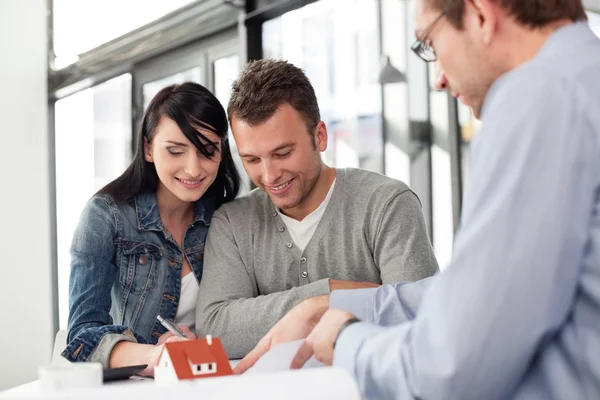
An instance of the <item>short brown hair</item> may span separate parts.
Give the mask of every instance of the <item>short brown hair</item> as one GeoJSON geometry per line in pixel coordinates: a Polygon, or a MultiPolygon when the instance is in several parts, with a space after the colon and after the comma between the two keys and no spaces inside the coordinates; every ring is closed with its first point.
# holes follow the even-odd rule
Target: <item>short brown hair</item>
{"type": "MultiPolygon", "coordinates": [[[[515,17],[516,21],[525,26],[536,28],[542,27],[552,22],[563,19],[569,19],[574,22],[588,19],[581,0],[493,0],[510,15],[515,17]]],[[[441,10],[445,10],[447,18],[455,28],[463,29],[463,16],[465,8],[464,0],[426,0],[429,5],[441,10]]]]}
{"type": "Polygon", "coordinates": [[[227,110],[230,123],[233,116],[251,125],[257,125],[271,117],[280,106],[287,103],[302,115],[309,133],[313,132],[320,120],[320,113],[314,89],[303,70],[283,60],[263,59],[249,62],[237,80],[233,83],[231,95],[227,110]]]}

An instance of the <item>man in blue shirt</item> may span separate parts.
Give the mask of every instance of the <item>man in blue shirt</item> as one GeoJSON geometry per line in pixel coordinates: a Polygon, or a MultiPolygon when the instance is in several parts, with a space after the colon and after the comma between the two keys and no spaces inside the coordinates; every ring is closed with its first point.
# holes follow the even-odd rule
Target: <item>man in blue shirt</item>
{"type": "Polygon", "coordinates": [[[600,391],[600,42],[586,25],[581,0],[418,0],[415,12],[417,41],[412,49],[426,61],[435,61],[438,69],[437,88],[448,90],[471,108],[484,124],[472,144],[471,172],[452,261],[443,272],[424,281],[337,293],[305,300],[281,320],[235,370],[241,373],[274,344],[309,336],[291,366],[298,367],[313,354],[323,362],[348,369],[367,398],[428,399],[599,399],[600,391]]]}

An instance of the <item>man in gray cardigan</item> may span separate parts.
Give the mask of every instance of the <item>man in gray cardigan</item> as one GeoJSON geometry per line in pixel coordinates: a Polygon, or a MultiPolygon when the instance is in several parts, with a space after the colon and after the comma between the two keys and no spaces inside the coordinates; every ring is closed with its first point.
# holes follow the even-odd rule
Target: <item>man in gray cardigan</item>
{"type": "Polygon", "coordinates": [[[228,110],[233,133],[245,170],[257,188],[246,196],[224,205],[214,213],[206,242],[203,275],[199,290],[196,317],[197,335],[211,334],[221,338],[229,358],[240,358],[246,355],[279,319],[303,299],[341,289],[372,287],[385,283],[420,280],[439,271],[427,234],[420,203],[416,195],[404,183],[373,172],[355,169],[334,169],[324,164],[320,155],[328,146],[327,128],[321,120],[314,90],[302,70],[284,61],[260,60],[249,64],[234,84],[228,110]]]}

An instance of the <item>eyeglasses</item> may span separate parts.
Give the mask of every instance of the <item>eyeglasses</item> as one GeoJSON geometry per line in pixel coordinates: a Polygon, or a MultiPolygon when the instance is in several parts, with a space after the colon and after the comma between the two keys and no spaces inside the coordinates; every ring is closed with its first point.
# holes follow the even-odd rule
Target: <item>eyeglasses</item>
{"type": "Polygon", "coordinates": [[[426,43],[427,38],[433,29],[436,23],[447,13],[445,9],[424,31],[420,38],[415,41],[411,47],[411,50],[419,57],[426,62],[433,62],[437,60],[437,57],[433,48],[426,43]]]}

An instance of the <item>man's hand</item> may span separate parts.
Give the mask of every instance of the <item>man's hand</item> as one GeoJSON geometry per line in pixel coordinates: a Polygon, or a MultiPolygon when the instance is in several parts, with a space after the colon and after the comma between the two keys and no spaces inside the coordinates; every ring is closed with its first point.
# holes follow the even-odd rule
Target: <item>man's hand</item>
{"type": "Polygon", "coordinates": [[[332,365],[334,348],[334,343],[339,333],[341,326],[347,321],[355,316],[347,311],[333,309],[326,312],[307,338],[304,344],[299,349],[290,366],[291,370],[300,368],[314,355],[317,360],[327,365],[332,365]]]}
{"type": "Polygon", "coordinates": [[[282,343],[296,340],[306,338],[318,322],[323,314],[327,311],[329,304],[329,295],[323,295],[304,300],[286,314],[259,342],[253,350],[240,361],[234,369],[234,373],[241,374],[254,365],[258,359],[275,345],[282,343]]]}
{"type": "Polygon", "coordinates": [[[379,284],[368,282],[349,281],[337,280],[329,279],[329,285],[330,291],[339,290],[357,289],[366,288],[376,288],[382,285],[379,284]]]}

